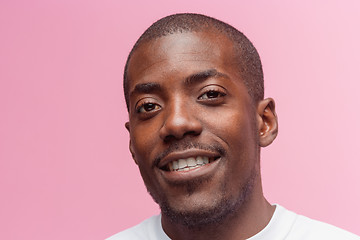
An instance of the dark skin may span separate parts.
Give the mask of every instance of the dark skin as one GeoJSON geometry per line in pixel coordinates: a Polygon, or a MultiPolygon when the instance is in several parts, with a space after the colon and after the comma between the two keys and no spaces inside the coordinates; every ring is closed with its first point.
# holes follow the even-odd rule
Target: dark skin
{"type": "Polygon", "coordinates": [[[195,221],[190,226],[179,220],[175,220],[166,214],[162,213],[162,226],[167,235],[173,240],[190,239],[246,239],[261,231],[270,220],[275,209],[263,196],[260,173],[260,148],[269,145],[277,136],[277,121],[274,100],[269,97],[254,104],[237,70],[232,42],[226,37],[208,29],[208,32],[188,33],[176,33],[144,43],[134,52],[129,65],[129,83],[130,99],[129,122],[125,124],[130,134],[130,150],[135,161],[139,168],[147,189],[159,204],[168,206],[173,212],[186,214],[190,217],[199,212],[215,212],[208,218],[214,218],[213,222],[209,221],[205,225],[195,221]],[[197,157],[210,159],[210,163],[185,171],[171,171],[168,166],[175,161],[197,157]],[[231,213],[219,213],[217,218],[218,209],[231,209],[231,213]]]}

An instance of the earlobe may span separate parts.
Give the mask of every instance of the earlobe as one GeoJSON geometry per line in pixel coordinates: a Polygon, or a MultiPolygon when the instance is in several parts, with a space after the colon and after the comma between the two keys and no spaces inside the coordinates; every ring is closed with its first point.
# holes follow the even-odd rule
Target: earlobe
{"type": "MultiPolygon", "coordinates": [[[[132,142],[130,138],[129,143],[129,149],[133,159],[136,164],[138,165],[138,163],[135,157],[132,145],[132,142]]],[[[130,134],[130,127],[129,122],[126,122],[125,125],[125,127],[128,131],[130,134]]]]}
{"type": "Polygon", "coordinates": [[[278,125],[277,116],[275,110],[275,103],[273,99],[272,98],[268,98],[259,102],[257,106],[258,127],[259,139],[259,144],[261,147],[265,147],[269,145],[273,142],[277,135],[278,131],[278,125]]]}

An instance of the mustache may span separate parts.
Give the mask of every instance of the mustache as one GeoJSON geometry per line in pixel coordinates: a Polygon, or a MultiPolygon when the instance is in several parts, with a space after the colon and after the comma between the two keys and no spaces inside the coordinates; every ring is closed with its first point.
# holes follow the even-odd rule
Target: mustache
{"type": "Polygon", "coordinates": [[[188,140],[183,140],[185,141],[178,142],[174,142],[169,145],[167,149],[158,155],[153,162],[156,167],[164,157],[165,158],[168,155],[173,152],[180,151],[184,151],[190,149],[197,149],[209,151],[218,153],[220,155],[225,155],[226,151],[221,145],[217,143],[207,144],[196,142],[188,140]]]}

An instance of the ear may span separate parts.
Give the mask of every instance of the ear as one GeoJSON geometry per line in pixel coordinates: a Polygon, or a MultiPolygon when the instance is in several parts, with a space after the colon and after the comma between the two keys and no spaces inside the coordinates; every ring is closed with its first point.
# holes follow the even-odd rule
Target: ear
{"type": "MultiPolygon", "coordinates": [[[[135,158],[134,152],[133,150],[131,138],[130,137],[129,144],[129,149],[133,159],[138,166],[138,163],[136,159],[135,158]]],[[[130,134],[130,127],[129,122],[126,122],[125,125],[125,127],[128,131],[130,134]]]]}
{"type": "Polygon", "coordinates": [[[272,98],[268,98],[263,100],[262,100],[258,103],[257,108],[258,127],[259,139],[259,144],[261,147],[265,147],[269,145],[273,142],[277,135],[278,131],[278,123],[277,116],[275,110],[275,103],[273,99],[272,98]]]}

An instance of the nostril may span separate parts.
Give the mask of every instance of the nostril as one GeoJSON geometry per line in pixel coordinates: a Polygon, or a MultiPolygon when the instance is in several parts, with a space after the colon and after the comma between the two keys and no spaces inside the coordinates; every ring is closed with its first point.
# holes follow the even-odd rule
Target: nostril
{"type": "Polygon", "coordinates": [[[178,140],[183,138],[189,135],[196,136],[200,134],[199,132],[193,131],[190,131],[186,132],[180,136],[179,134],[179,136],[173,135],[169,135],[165,136],[164,141],[164,142],[168,142],[167,143],[174,140],[178,140]]]}
{"type": "Polygon", "coordinates": [[[173,140],[174,138],[175,140],[175,136],[171,135],[169,135],[164,138],[164,142],[169,142],[173,140]]]}
{"type": "Polygon", "coordinates": [[[193,131],[189,131],[185,133],[184,136],[189,135],[194,135],[195,136],[200,134],[200,132],[193,131]]]}

